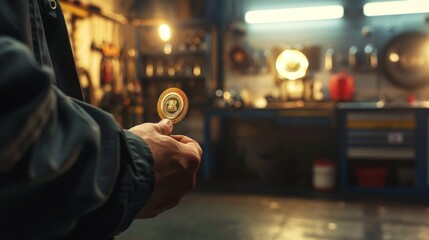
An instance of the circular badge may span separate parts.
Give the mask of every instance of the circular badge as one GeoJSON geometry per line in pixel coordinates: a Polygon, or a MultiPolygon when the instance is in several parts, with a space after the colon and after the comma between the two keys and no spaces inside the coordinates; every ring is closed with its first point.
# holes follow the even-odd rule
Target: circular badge
{"type": "Polygon", "coordinates": [[[157,109],[159,115],[161,119],[170,119],[174,124],[180,121],[186,116],[188,109],[188,100],[186,94],[181,90],[177,88],[169,88],[163,92],[160,96],[158,100],[157,109]]]}

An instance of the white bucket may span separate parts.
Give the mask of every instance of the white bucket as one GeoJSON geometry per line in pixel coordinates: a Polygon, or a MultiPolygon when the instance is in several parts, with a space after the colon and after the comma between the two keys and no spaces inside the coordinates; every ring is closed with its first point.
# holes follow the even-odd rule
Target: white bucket
{"type": "Polygon", "coordinates": [[[313,185],[316,190],[321,191],[330,191],[334,189],[335,187],[335,165],[332,161],[328,160],[316,160],[313,165],[313,185]]]}

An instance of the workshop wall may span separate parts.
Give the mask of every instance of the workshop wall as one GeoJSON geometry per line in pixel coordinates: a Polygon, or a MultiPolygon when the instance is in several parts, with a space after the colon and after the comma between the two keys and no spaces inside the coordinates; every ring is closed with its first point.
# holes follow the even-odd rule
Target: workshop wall
{"type": "MultiPolygon", "coordinates": [[[[324,56],[328,48],[334,49],[337,57],[337,72],[344,69],[350,72],[355,78],[356,89],[354,99],[358,101],[376,101],[381,96],[390,101],[405,100],[409,92],[400,89],[390,84],[379,70],[365,71],[351,69],[347,62],[347,54],[350,47],[355,45],[362,54],[365,44],[372,43],[380,53],[389,39],[402,32],[415,30],[429,32],[429,27],[426,14],[401,15],[381,17],[365,17],[362,12],[363,5],[366,1],[293,1],[288,2],[276,0],[259,1],[253,0],[237,0],[226,2],[224,6],[225,10],[225,44],[224,53],[226,65],[228,63],[227,58],[228,50],[239,42],[254,53],[253,57],[264,58],[265,67],[256,72],[246,72],[234,71],[227,65],[224,70],[224,84],[225,90],[234,90],[238,92],[245,90],[255,99],[268,95],[278,96],[279,88],[274,84],[275,74],[272,57],[274,48],[281,46],[295,47],[300,46],[316,46],[320,47],[319,61],[320,69],[312,71],[313,79],[322,81],[324,85],[323,92],[325,96],[325,100],[329,100],[328,84],[331,73],[324,69],[324,56]],[[233,22],[242,22],[245,13],[250,10],[268,9],[294,7],[303,7],[313,5],[329,5],[332,4],[342,4],[346,10],[343,19],[318,21],[265,24],[244,25],[245,36],[240,39],[231,35],[229,31],[233,22]],[[365,35],[366,31],[372,34],[365,35]]],[[[417,99],[428,100],[428,87],[416,90],[415,95],[417,99]]]]}
{"type": "MultiPolygon", "coordinates": [[[[88,70],[93,80],[93,84],[99,101],[101,97],[102,92],[99,86],[100,84],[100,66],[101,56],[100,52],[95,51],[91,49],[91,44],[101,45],[104,42],[114,43],[116,46],[120,47],[124,45],[124,37],[126,37],[127,42],[130,46],[134,46],[134,38],[128,38],[126,34],[131,34],[129,29],[126,27],[99,17],[95,15],[83,19],[79,19],[76,23],[76,28],[72,30],[71,21],[72,14],[65,12],[65,16],[68,26],[69,31],[72,42],[75,58],[78,64],[88,70]]],[[[125,14],[131,5],[131,1],[125,1],[105,0],[101,2],[92,0],[82,0],[82,4],[92,4],[101,8],[105,11],[114,12],[122,14],[125,14]]],[[[120,74],[117,70],[116,74],[120,77],[120,74]]]]}

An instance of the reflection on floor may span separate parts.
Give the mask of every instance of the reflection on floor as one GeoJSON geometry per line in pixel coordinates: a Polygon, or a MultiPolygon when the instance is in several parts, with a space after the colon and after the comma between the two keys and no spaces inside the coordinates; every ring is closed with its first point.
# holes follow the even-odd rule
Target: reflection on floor
{"type": "Polygon", "coordinates": [[[373,201],[353,201],[347,202],[331,200],[317,200],[282,197],[271,197],[244,195],[231,195],[194,193],[186,196],[177,207],[153,219],[147,220],[136,220],[129,229],[120,236],[118,240],[138,240],[142,239],[155,240],[320,240],[408,240],[429,239],[429,208],[423,204],[415,205],[384,203],[373,201]]]}

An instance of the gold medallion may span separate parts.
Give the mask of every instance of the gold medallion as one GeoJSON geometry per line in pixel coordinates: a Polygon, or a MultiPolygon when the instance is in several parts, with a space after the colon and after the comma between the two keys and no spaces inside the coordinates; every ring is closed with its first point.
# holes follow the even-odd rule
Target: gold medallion
{"type": "Polygon", "coordinates": [[[181,90],[177,88],[169,88],[163,92],[158,99],[157,108],[158,113],[161,119],[170,119],[174,124],[180,121],[186,116],[188,109],[188,99],[185,93],[181,90]]]}

